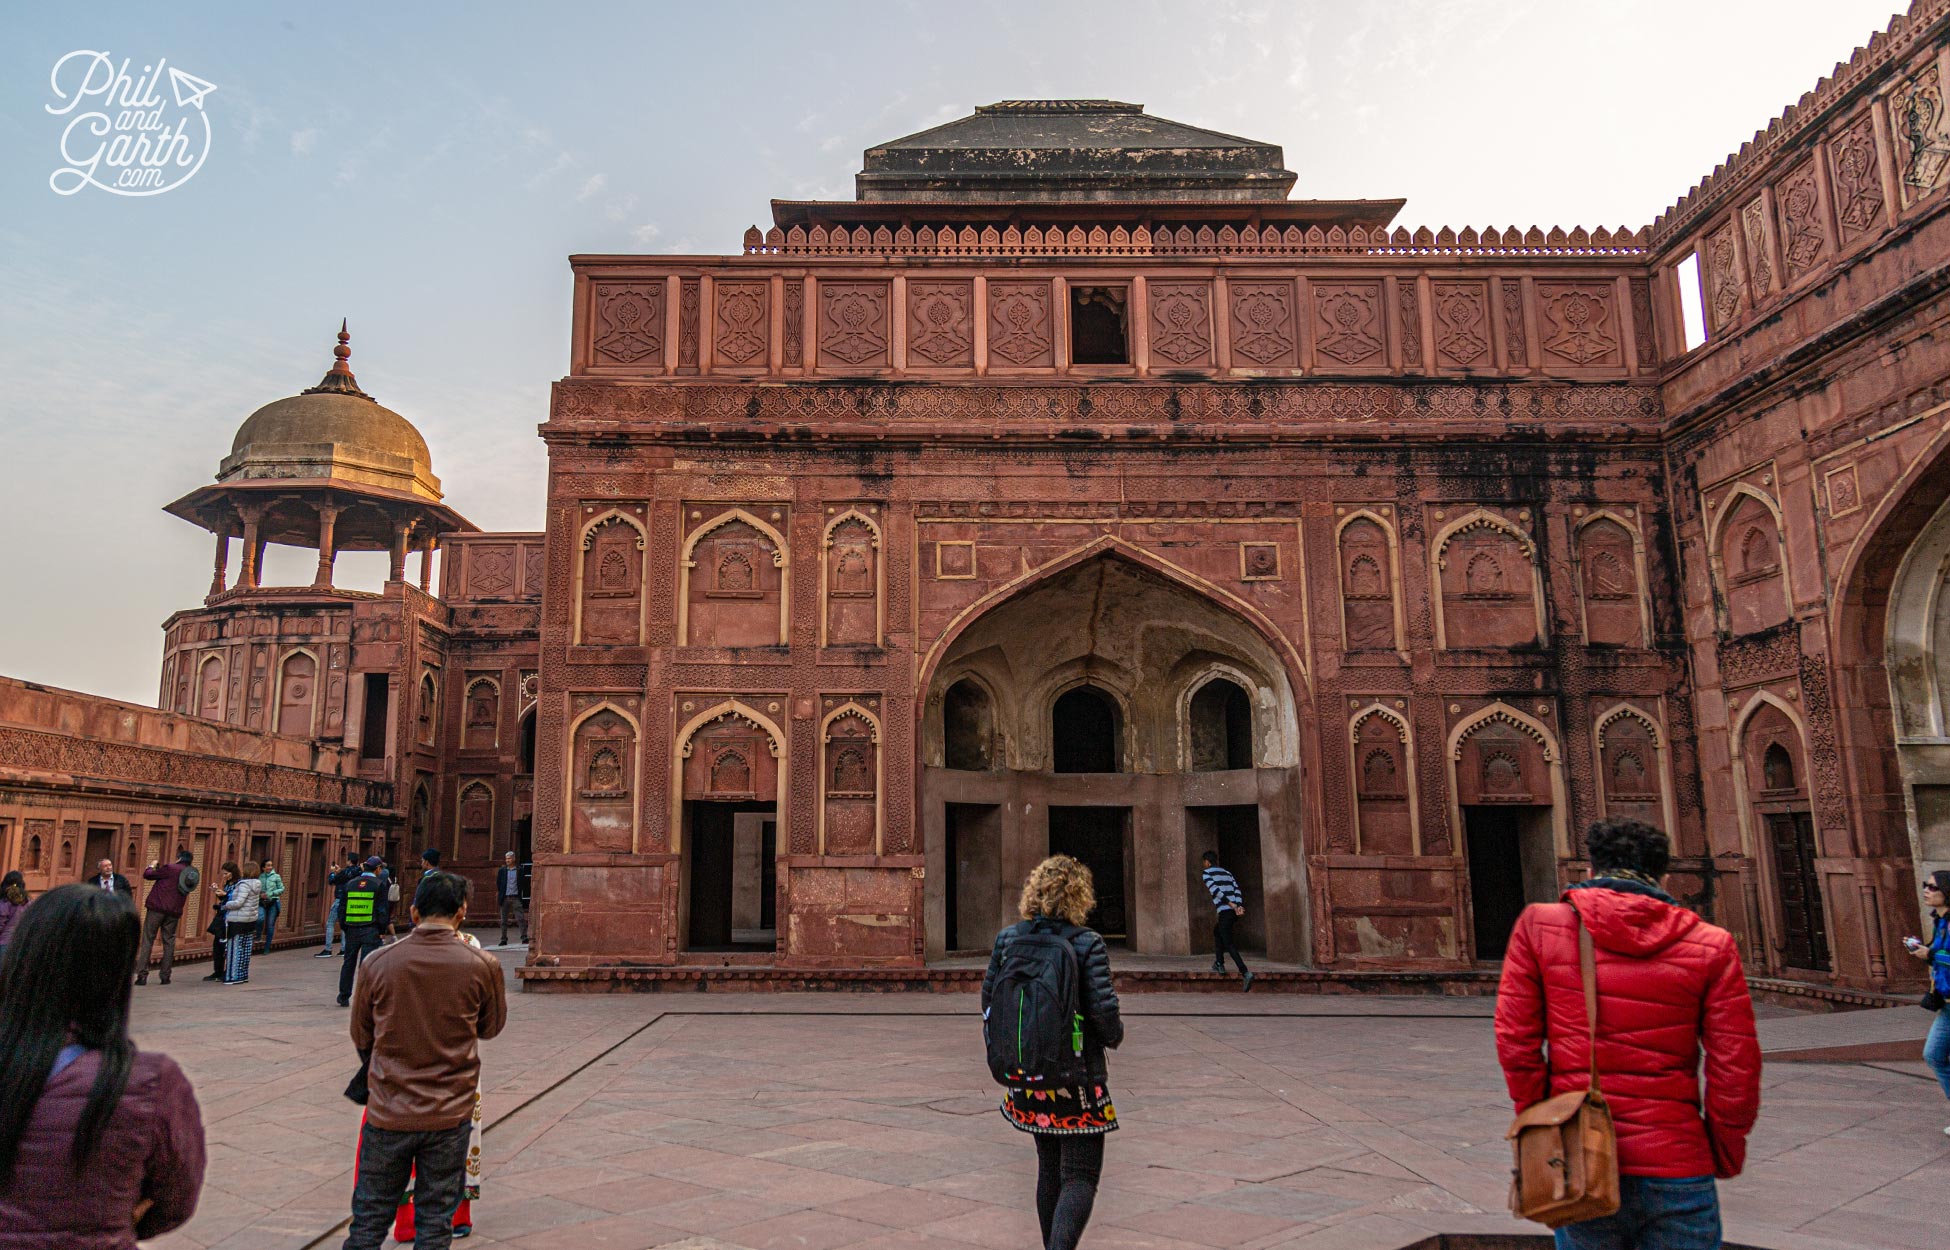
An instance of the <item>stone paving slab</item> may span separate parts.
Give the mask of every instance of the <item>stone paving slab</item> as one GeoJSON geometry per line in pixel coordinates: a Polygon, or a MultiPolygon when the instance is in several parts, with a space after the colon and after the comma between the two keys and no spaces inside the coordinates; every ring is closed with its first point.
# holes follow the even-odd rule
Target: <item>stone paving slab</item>
{"type": "MultiPolygon", "coordinates": [[[[617,1250],[1007,1250],[1034,1245],[1032,1145],[996,1114],[968,995],[510,995],[509,1030],[484,1046],[488,1165],[473,1246],[617,1250]]],[[[1437,1233],[1534,1234],[1503,1214],[1508,1110],[1490,1041],[1489,999],[1159,995],[1130,1001],[1130,1036],[1111,1067],[1123,1128],[1109,1139],[1105,1180],[1086,1245],[1096,1250],[1391,1250],[1437,1233]]],[[[189,979],[137,990],[138,1042],[173,1054],[192,1076],[206,1115],[212,1162],[204,1203],[188,1228],[148,1244],[168,1250],[291,1250],[339,1244],[359,1112],[339,1094],[355,1063],[334,996],[336,963],[282,951],[253,963],[252,984],[230,988],[189,979]]],[[[1796,1064],[1770,1067],[1749,1172],[1723,1187],[1731,1239],[1777,1250],[1940,1247],[1936,1196],[1950,1180],[1949,1114],[1933,1088],[1906,1071],[1866,1065],[1796,1064]]],[[[1805,1017],[1770,1009],[1765,1027],[1791,1038],[1805,1017]]]]}

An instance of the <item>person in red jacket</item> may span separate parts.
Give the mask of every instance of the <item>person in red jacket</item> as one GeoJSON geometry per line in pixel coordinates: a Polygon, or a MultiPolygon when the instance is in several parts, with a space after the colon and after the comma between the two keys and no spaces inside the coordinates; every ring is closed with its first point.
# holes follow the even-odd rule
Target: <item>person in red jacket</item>
{"type": "Polygon", "coordinates": [[[1735,941],[1729,933],[1683,908],[1662,888],[1671,850],[1666,834],[1638,820],[1608,819],[1594,823],[1586,835],[1592,878],[1569,886],[1560,903],[1531,905],[1516,921],[1506,954],[1495,1012],[1496,1044],[1507,1087],[1518,1111],[1563,1092],[1587,1088],[1590,1055],[1578,951],[1579,924],[1590,931],[1597,956],[1599,1084],[1612,1110],[1617,1132],[1622,1207],[1615,1215],[1558,1228],[1557,1246],[1576,1250],[1712,1250],[1723,1244],[1715,1178],[1732,1178],[1743,1169],[1746,1138],[1757,1117],[1761,1060],[1752,1007],[1735,941]]]}

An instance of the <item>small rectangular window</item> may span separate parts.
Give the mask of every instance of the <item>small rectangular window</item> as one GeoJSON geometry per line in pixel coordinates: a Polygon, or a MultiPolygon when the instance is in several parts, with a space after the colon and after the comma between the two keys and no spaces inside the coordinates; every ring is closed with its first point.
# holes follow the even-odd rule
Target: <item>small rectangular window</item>
{"type": "Polygon", "coordinates": [[[1691,253],[1673,271],[1677,286],[1682,317],[1685,347],[1689,351],[1705,343],[1709,337],[1706,328],[1698,253],[1691,253]]]}
{"type": "Polygon", "coordinates": [[[360,758],[366,760],[376,760],[385,758],[389,708],[389,675],[385,673],[368,673],[363,676],[365,701],[361,725],[360,758]]]}
{"type": "Polygon", "coordinates": [[[1118,286],[1071,286],[1070,291],[1070,359],[1072,364],[1095,365],[1124,365],[1130,363],[1127,318],[1127,287],[1118,286]]]}

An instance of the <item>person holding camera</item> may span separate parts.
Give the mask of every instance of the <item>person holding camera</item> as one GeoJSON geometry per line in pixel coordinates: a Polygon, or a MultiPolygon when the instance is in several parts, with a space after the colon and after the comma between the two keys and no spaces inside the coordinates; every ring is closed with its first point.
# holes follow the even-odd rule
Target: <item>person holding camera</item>
{"type": "MultiPolygon", "coordinates": [[[[1931,972],[1931,988],[1921,1004],[1936,1013],[1924,1045],[1923,1057],[1937,1077],[1946,1097],[1950,1099],[1950,1013],[1944,1010],[1946,997],[1950,997],[1950,869],[1930,873],[1923,886],[1923,900],[1933,917],[1933,932],[1928,944],[1911,935],[1904,942],[1913,957],[1928,961],[1931,972]]],[[[1950,1125],[1943,1131],[1950,1136],[1950,1125]]]]}

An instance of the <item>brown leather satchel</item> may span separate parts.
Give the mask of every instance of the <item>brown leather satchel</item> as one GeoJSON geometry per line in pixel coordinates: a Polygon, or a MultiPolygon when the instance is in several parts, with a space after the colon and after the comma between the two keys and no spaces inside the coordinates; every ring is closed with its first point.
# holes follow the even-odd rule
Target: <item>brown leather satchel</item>
{"type": "Polygon", "coordinates": [[[1568,1091],[1535,1104],[1518,1114],[1506,1135],[1513,1145],[1513,1163],[1510,1208],[1517,1217],[1538,1222],[1550,1228],[1611,1215],[1620,1207],[1616,1136],[1610,1110],[1599,1088],[1595,955],[1591,935],[1578,918],[1581,981],[1585,1000],[1591,1065],[1588,1089],[1568,1091]]]}

